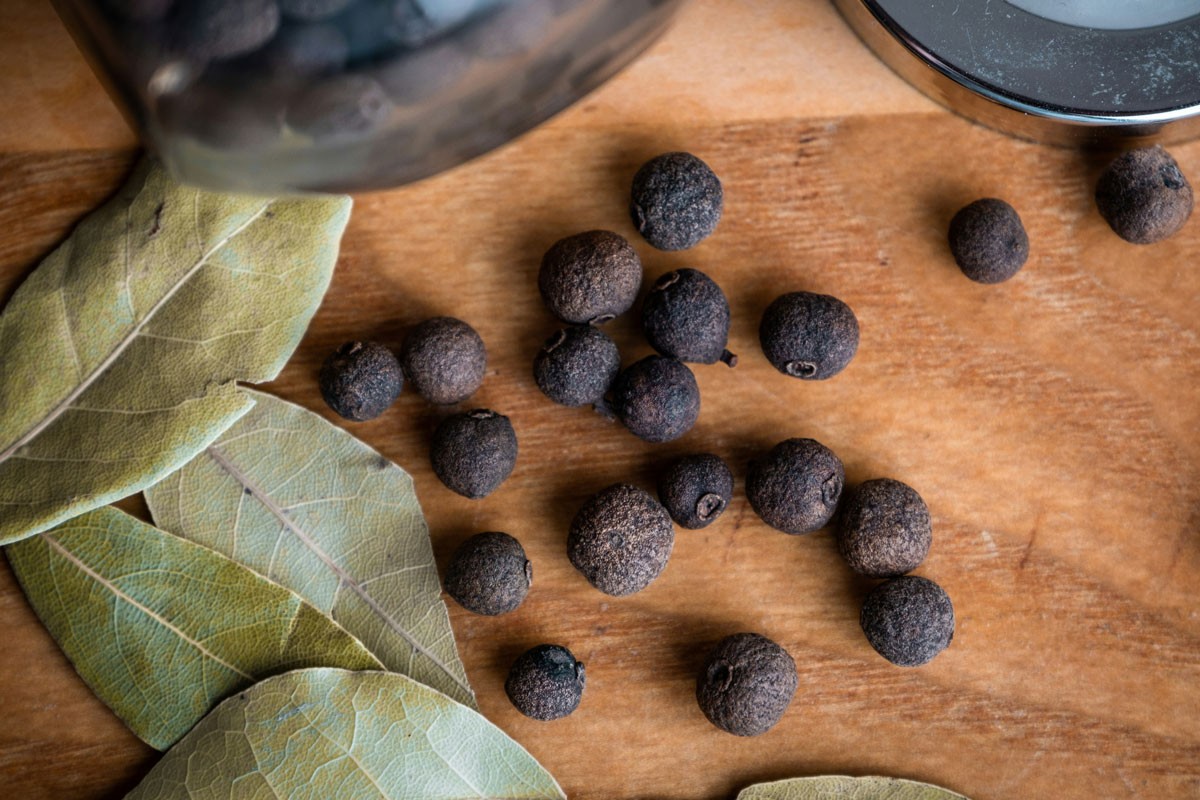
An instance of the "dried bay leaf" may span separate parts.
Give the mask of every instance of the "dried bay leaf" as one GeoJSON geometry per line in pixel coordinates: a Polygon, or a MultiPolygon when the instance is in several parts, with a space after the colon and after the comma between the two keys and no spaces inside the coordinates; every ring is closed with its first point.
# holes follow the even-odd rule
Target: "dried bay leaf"
{"type": "Polygon", "coordinates": [[[17,290],[0,317],[0,545],[13,542],[148,486],[178,468],[249,409],[253,401],[236,390],[235,381],[261,382],[274,378],[295,348],[328,285],[350,209],[350,199],[263,199],[217,194],[180,186],[152,160],[143,161],[112,200],[83,220],[68,239],[43,261],[17,290]]]}
{"type": "Polygon", "coordinates": [[[428,800],[474,798],[565,798],[556,781],[519,745],[477,713],[404,676],[392,673],[306,669],[271,678],[222,703],[166,754],[125,800],[208,800],[374,798],[385,800],[428,800]]]}
{"type": "Polygon", "coordinates": [[[33,608],[90,688],[141,738],[159,750],[170,746],[221,700],[267,676],[306,666],[335,666],[353,669],[379,669],[382,665],[345,630],[294,594],[215,552],[159,530],[113,508],[106,507],[81,515],[53,530],[6,547],[6,555],[33,608]]]}
{"type": "Polygon", "coordinates": [[[473,707],[475,702],[455,646],[427,528],[410,476],[362,442],[313,413],[268,395],[250,392],[256,407],[187,465],[144,493],[157,526],[218,551],[297,593],[358,637],[389,669],[403,673],[473,707]]]}
{"type": "Polygon", "coordinates": [[[929,784],[893,778],[877,777],[818,776],[785,780],[755,785],[741,791],[737,796],[737,800],[968,800],[964,796],[929,784]]]}

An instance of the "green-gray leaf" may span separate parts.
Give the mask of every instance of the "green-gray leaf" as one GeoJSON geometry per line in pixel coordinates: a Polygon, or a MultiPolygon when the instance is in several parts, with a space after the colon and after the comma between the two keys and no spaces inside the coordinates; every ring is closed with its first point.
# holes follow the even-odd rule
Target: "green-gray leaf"
{"type": "Polygon", "coordinates": [[[968,800],[964,796],[929,784],[893,778],[873,777],[820,776],[785,780],[751,786],[738,794],[737,800],[968,800]]]}
{"type": "Polygon", "coordinates": [[[329,283],[351,202],[347,199],[260,199],[217,194],[180,186],[151,160],[142,162],[113,200],[92,214],[23,282],[0,318],[0,545],[15,541],[152,484],[185,463],[251,407],[251,401],[237,391],[236,381],[260,382],[274,378],[294,350],[329,283]]]}
{"type": "Polygon", "coordinates": [[[379,669],[381,665],[356,639],[296,595],[209,549],[155,529],[109,506],[83,515],[49,532],[5,548],[8,558],[32,606],[86,683],[141,738],[159,750],[170,746],[221,700],[267,676],[304,666],[335,666],[356,669],[379,669]]]}
{"type": "Polygon", "coordinates": [[[253,410],[181,470],[145,493],[157,526],[219,551],[297,593],[358,637],[386,665],[469,705],[476,704],[456,649],[437,573],[427,527],[409,475],[357,439],[311,412],[264,394],[250,393],[257,401],[253,410]]]}
{"type": "Polygon", "coordinates": [[[126,800],[328,800],[332,798],[366,798],[427,800],[477,798],[564,798],[555,780],[519,745],[477,713],[404,676],[392,673],[309,669],[271,678],[222,703],[167,753],[126,800]]]}

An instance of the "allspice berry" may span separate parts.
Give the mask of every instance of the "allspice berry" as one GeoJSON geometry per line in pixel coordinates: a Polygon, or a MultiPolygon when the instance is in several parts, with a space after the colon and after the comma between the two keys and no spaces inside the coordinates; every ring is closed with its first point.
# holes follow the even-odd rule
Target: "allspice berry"
{"type": "Polygon", "coordinates": [[[658,577],[665,568],[673,548],[674,531],[668,511],[645,491],[628,484],[615,484],[602,490],[590,498],[575,516],[568,535],[567,548],[569,560],[591,584],[604,593],[614,596],[626,596],[642,590],[658,577]]]}
{"type": "Polygon", "coordinates": [[[273,38],[280,26],[281,13],[276,0],[192,0],[187,3],[180,3],[172,18],[181,46],[190,55],[201,60],[221,60],[241,56],[257,50],[273,38]]]}
{"type": "Polygon", "coordinates": [[[1150,244],[1166,239],[1180,230],[1189,217],[1193,207],[1193,190],[1173,157],[1161,145],[1128,151],[1114,160],[1100,177],[1095,192],[1096,203],[1101,214],[1115,233],[1123,239],[1136,244],[1150,244]]]}
{"type": "Polygon", "coordinates": [[[478,499],[489,495],[510,475],[515,465],[518,451],[516,434],[507,416],[485,409],[476,409],[448,417],[439,424],[434,434],[430,452],[433,471],[446,487],[457,493],[471,499],[478,499]]]}
{"type": "Polygon", "coordinates": [[[643,271],[641,261],[628,241],[616,233],[603,230],[593,230],[565,238],[555,243],[544,255],[538,277],[539,291],[548,310],[564,322],[580,324],[603,324],[625,312],[633,305],[641,286],[643,271]]]}
{"type": "Polygon", "coordinates": [[[603,404],[603,398],[620,370],[620,356],[617,346],[610,337],[598,328],[590,326],[570,326],[557,332],[546,341],[534,359],[533,372],[535,381],[542,392],[556,403],[572,407],[603,404]]]}
{"type": "Polygon", "coordinates": [[[651,346],[662,355],[682,361],[709,364],[722,361],[731,367],[736,365],[737,357],[726,349],[730,325],[730,308],[724,293],[712,279],[698,270],[685,268],[668,273],[658,279],[643,302],[642,315],[643,329],[651,346]]]}
{"type": "Polygon", "coordinates": [[[527,595],[532,583],[532,567],[519,541],[505,532],[483,532],[470,537],[459,547],[447,567],[444,588],[453,599],[469,611],[480,615],[494,616],[510,612],[518,608],[527,595]]]}
{"type": "Polygon", "coordinates": [[[789,534],[811,533],[825,526],[835,514],[844,484],[844,470],[842,462],[832,451],[813,439],[793,438],[779,443],[764,456],[750,463],[746,481],[746,495],[754,511],[771,527],[789,534]]]}
{"type": "Polygon", "coordinates": [[[755,633],[739,633],[723,639],[709,656],[699,676],[697,684],[697,699],[702,712],[718,728],[737,736],[755,736],[766,732],[780,720],[793,698],[798,685],[798,677],[794,661],[785,649],[766,637],[755,633]]]}
{"type": "Polygon", "coordinates": [[[618,375],[612,387],[612,409],[630,432],[642,439],[651,442],[665,442],[679,438],[689,431],[698,419],[700,408],[700,392],[694,376],[687,366],[677,360],[651,355],[629,366],[618,375]]]}
{"type": "Polygon", "coordinates": [[[511,667],[505,685],[506,694],[518,711],[531,718],[546,721],[562,718],[574,712],[581,700],[586,681],[584,665],[576,659],[567,648],[557,645],[544,644],[533,648],[519,657],[511,667]]]}
{"type": "Polygon", "coordinates": [[[1026,262],[1029,254],[1029,239],[1018,213],[1010,204],[998,198],[984,198],[973,202],[959,210],[951,220],[948,236],[949,246],[956,263],[966,277],[978,283],[995,284],[1008,280],[1016,274],[1026,262]]]}
{"type": "Polygon", "coordinates": [[[838,534],[839,551],[849,566],[857,573],[871,577],[884,578],[902,575],[915,569],[928,554],[932,539],[930,514],[924,501],[916,491],[900,481],[884,478],[864,482],[851,495],[841,516],[838,534]]]}
{"type": "Polygon", "coordinates": [[[900,666],[914,667],[926,664],[947,647],[953,639],[955,624],[954,610],[950,598],[938,584],[926,578],[915,576],[903,576],[888,581],[876,587],[865,599],[860,618],[861,626],[871,646],[887,660],[900,666]]]}
{"type": "Polygon", "coordinates": [[[776,369],[786,375],[805,380],[821,380],[830,378],[841,372],[856,355],[859,342],[859,326],[854,312],[843,302],[835,297],[807,292],[795,292],[780,296],[765,310],[759,329],[760,343],[765,356],[776,369]]]}
{"type": "Polygon", "coordinates": [[[707,453],[684,455],[669,465],[659,478],[658,493],[660,499],[674,521],[682,527],[690,529],[701,529],[715,521],[724,511],[732,499],[733,487],[733,476],[725,462],[718,456],[707,453]]]}
{"type": "Polygon", "coordinates": [[[343,344],[327,357],[319,372],[319,385],[322,396],[331,409],[344,418],[353,421],[366,421],[380,416],[399,396],[403,387],[403,376],[400,365],[394,354],[384,345],[373,342],[352,341],[343,344]]]}
{"type": "Polygon", "coordinates": [[[484,344],[476,331],[464,321],[450,317],[436,317],[424,321],[411,330],[403,344],[400,356],[405,375],[417,392],[429,402],[437,404],[453,404],[466,400],[479,388],[485,375],[487,359],[484,344]]]}
{"type": "Polygon", "coordinates": [[[669,152],[651,159],[640,168],[633,179],[630,210],[633,222],[646,241],[660,250],[675,251],[693,247],[712,233],[717,226],[723,212],[723,189],[720,181],[708,165],[694,155],[683,152],[669,152]]]}

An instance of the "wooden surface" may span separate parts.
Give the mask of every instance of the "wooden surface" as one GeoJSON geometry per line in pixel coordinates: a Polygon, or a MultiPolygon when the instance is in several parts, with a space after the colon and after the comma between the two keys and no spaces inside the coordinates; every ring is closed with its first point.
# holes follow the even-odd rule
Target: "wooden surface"
{"type": "MultiPolygon", "coordinates": [[[[427,467],[426,442],[439,413],[408,393],[383,418],[350,429],[414,474],[441,565],[468,534],[503,529],[521,538],[535,566],[535,586],[523,608],[501,619],[474,617],[451,605],[452,622],[483,712],[531,750],[575,798],[729,798],[748,782],[819,773],[886,774],[940,783],[975,798],[1200,797],[1200,219],[1157,247],[1127,246],[1107,230],[1090,200],[1099,162],[1074,152],[1020,142],[965,122],[925,100],[871,58],[824,0],[696,0],[652,52],[591,98],[504,150],[414,187],[359,198],[332,287],[303,344],[271,391],[324,414],[314,376],[326,352],[347,338],[372,337],[396,346],[409,326],[432,314],[455,314],[475,324],[489,347],[489,377],[472,402],[512,415],[522,450],[515,474],[494,496],[472,503],[443,489],[427,467]],[[534,280],[541,252],[560,235],[605,226],[629,235],[645,258],[648,279],[682,264],[707,270],[730,295],[737,368],[698,367],[704,406],[698,426],[678,443],[651,447],[590,413],[552,406],[529,379],[531,355],[556,325],[540,305],[534,280]],[[842,456],[851,482],[891,475],[919,489],[934,514],[934,549],[918,573],[937,579],[953,598],[959,623],[952,647],[924,669],[899,669],[875,656],[857,627],[859,603],[869,584],[848,574],[829,534],[788,538],[759,523],[740,493],[746,459],[786,436],[815,436],[842,456]],[[623,600],[601,596],[572,569],[563,552],[568,521],[587,494],[620,479],[652,487],[656,467],[674,454],[705,448],[730,459],[740,492],[722,519],[704,532],[680,532],[669,568],[648,590],[623,600]],[[780,726],[758,739],[735,739],[708,725],[694,704],[694,675],[707,648],[722,636],[745,629],[771,635],[796,657],[801,689],[780,726]],[[629,177],[645,158],[671,148],[699,153],[725,181],[727,210],[717,234],[690,253],[658,254],[635,237],[624,211],[629,177]],[[760,312],[776,294],[800,288],[836,294],[857,310],[863,332],[860,353],[843,375],[824,383],[798,383],[772,371],[754,337],[760,312]],[[1007,285],[978,287],[958,274],[943,244],[948,217],[962,203],[983,195],[1007,197],[1022,212],[1033,246],[1029,265],[1007,285]],[[577,714],[549,725],[520,718],[501,691],[508,664],[526,646],[562,642],[588,665],[588,690],[577,714]]],[[[134,142],[42,1],[21,0],[0,19],[0,188],[0,301],[83,214],[113,191],[132,162],[134,142]]],[[[31,613],[6,567],[0,570],[0,796],[7,798],[120,798],[156,759],[88,692],[31,613]]],[[[627,361],[645,352],[631,317],[612,324],[627,361]]],[[[1200,184],[1200,142],[1173,148],[1185,172],[1200,184]]]]}

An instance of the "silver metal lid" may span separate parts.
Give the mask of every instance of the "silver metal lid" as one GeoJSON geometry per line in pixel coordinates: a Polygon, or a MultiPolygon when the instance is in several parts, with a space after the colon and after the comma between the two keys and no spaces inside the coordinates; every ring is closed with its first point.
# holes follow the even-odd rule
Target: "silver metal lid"
{"type": "Polygon", "coordinates": [[[1113,144],[1152,140],[1170,142],[1200,136],[1200,0],[884,0],[834,0],[847,21],[880,58],[911,83],[951,109],[994,128],[1023,137],[1058,144],[1113,144]]]}

